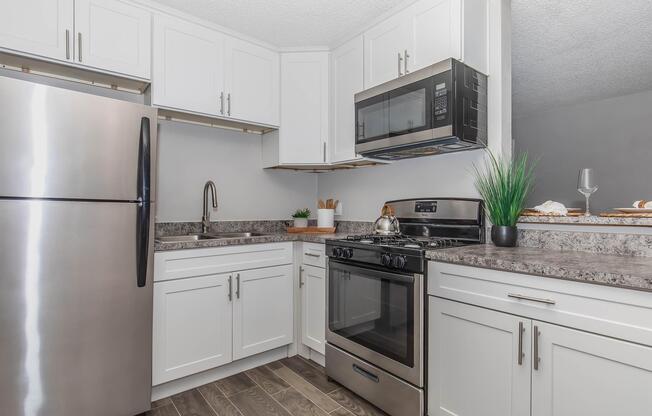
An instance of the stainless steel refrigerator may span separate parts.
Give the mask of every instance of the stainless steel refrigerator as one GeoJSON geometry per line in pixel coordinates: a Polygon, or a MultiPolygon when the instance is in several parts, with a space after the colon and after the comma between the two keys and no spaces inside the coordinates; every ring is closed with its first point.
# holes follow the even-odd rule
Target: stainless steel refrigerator
{"type": "Polygon", "coordinates": [[[151,360],[154,191],[157,111],[149,107],[8,78],[0,77],[0,416],[131,416],[149,409],[151,389],[151,360]]]}

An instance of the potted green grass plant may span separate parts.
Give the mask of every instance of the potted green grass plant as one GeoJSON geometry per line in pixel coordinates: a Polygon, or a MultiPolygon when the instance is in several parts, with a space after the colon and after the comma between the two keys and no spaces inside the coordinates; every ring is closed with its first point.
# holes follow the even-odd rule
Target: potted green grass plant
{"type": "Polygon", "coordinates": [[[524,208],[525,201],[533,186],[533,166],[530,166],[527,153],[522,154],[512,159],[497,158],[493,153],[488,152],[487,162],[483,168],[474,165],[475,185],[484,201],[486,213],[492,223],[491,236],[492,241],[496,246],[507,247],[515,247],[518,235],[516,224],[524,208]]]}
{"type": "Polygon", "coordinates": [[[300,228],[304,228],[308,226],[308,218],[310,217],[311,213],[310,209],[306,208],[302,209],[297,209],[292,215],[294,222],[294,227],[300,228]]]}

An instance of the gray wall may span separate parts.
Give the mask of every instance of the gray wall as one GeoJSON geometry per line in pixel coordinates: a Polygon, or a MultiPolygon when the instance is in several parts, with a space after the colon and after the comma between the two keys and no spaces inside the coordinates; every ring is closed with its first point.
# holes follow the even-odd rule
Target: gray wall
{"type": "Polygon", "coordinates": [[[513,120],[513,134],[516,152],[528,151],[529,155],[540,159],[536,168],[535,188],[527,204],[532,206],[550,199],[561,202],[570,207],[584,207],[584,199],[576,190],[578,171],[582,168],[593,168],[596,172],[599,189],[591,198],[593,213],[616,207],[628,207],[636,199],[652,199],[652,127],[652,90],[634,94],[562,107],[513,120]]]}
{"type": "Polygon", "coordinates": [[[159,125],[159,160],[157,221],[200,221],[202,213],[203,186],[206,180],[212,179],[217,186],[219,209],[211,214],[213,220],[289,219],[292,212],[297,208],[315,206],[317,183],[316,174],[262,169],[261,136],[201,126],[161,121],[159,125]]]}
{"type": "Polygon", "coordinates": [[[477,197],[478,195],[473,184],[472,168],[473,164],[483,162],[484,151],[472,151],[412,159],[395,162],[390,165],[372,167],[318,174],[318,196],[324,199],[332,197],[341,201],[344,215],[336,218],[341,220],[364,221],[374,221],[378,216],[384,201],[395,199],[429,197],[477,197]]]}

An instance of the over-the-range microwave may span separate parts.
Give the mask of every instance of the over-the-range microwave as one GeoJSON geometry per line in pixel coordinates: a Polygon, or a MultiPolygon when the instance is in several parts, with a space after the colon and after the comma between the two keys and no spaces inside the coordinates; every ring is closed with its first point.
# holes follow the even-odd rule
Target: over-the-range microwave
{"type": "Polygon", "coordinates": [[[356,94],[355,93],[356,153],[366,157],[384,160],[393,160],[453,152],[485,147],[487,143],[487,76],[454,59],[448,59],[356,94]]]}

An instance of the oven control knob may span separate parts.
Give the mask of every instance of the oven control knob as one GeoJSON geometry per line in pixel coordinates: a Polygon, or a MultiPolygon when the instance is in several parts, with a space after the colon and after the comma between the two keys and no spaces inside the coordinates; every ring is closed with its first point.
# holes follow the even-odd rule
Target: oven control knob
{"type": "Polygon", "coordinates": [[[392,266],[397,269],[403,269],[406,265],[406,257],[404,256],[394,256],[392,259],[392,266]]]}
{"type": "Polygon", "coordinates": [[[392,262],[392,259],[390,255],[386,253],[383,253],[381,256],[381,262],[383,266],[390,266],[392,262]]]}
{"type": "Polygon", "coordinates": [[[349,248],[344,248],[342,251],[342,257],[346,259],[349,259],[353,257],[353,249],[349,248]]]}
{"type": "Polygon", "coordinates": [[[334,247],[336,248],[333,248],[332,253],[333,257],[338,258],[342,257],[343,253],[343,252],[342,248],[338,247],[334,247]]]}

